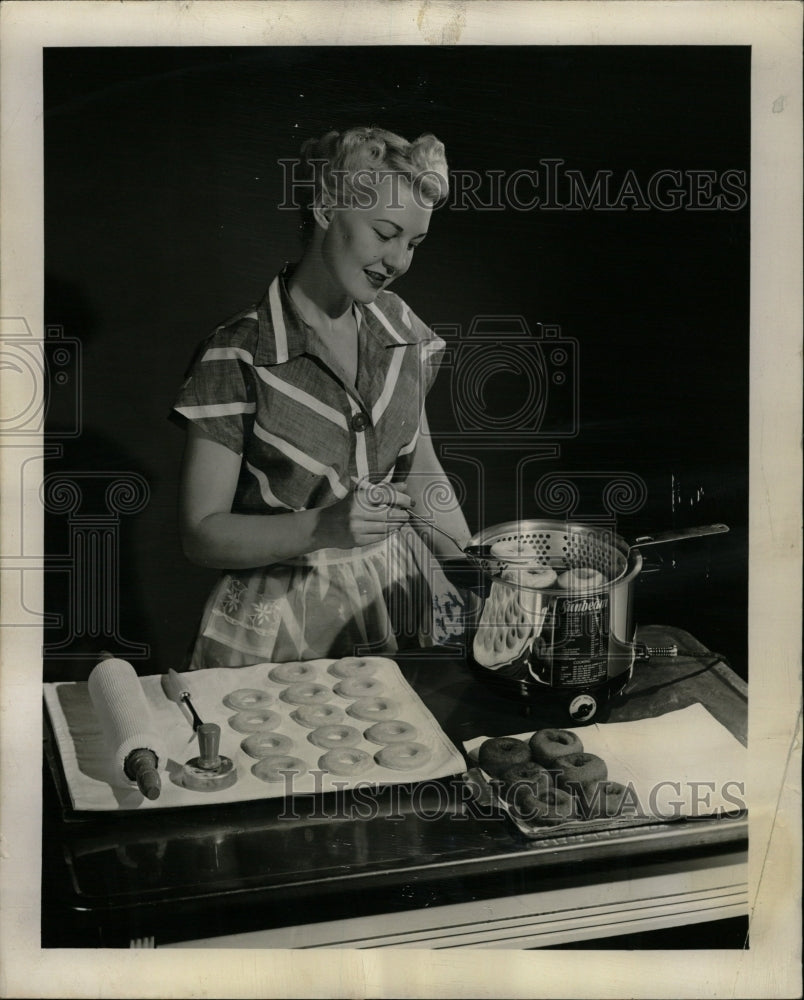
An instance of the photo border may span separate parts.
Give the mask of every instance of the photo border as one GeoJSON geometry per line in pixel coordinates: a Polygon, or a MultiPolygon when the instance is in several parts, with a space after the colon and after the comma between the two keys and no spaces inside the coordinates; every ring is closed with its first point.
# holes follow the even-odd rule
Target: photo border
{"type": "MultiPolygon", "coordinates": [[[[415,964],[409,951],[192,951],[42,950],[39,946],[39,905],[41,804],[30,788],[38,787],[41,750],[41,632],[34,628],[4,628],[0,633],[2,697],[2,826],[1,995],[75,997],[296,996],[649,997],[787,997],[800,993],[801,885],[800,773],[801,527],[801,36],[802,6],[796,2],[706,2],[442,2],[297,0],[293,2],[72,2],[22,0],[0,6],[2,122],[2,209],[0,317],[23,316],[35,332],[43,330],[43,235],[42,48],[47,46],[156,45],[435,44],[752,45],[750,521],[749,656],[750,947],[745,951],[585,952],[581,966],[575,953],[511,951],[489,963],[489,952],[417,952],[415,964]]],[[[21,512],[6,502],[2,510],[2,553],[17,545],[21,512]]],[[[26,511],[25,526],[35,552],[42,542],[42,511],[26,511]]],[[[31,589],[26,599],[42,608],[42,592],[31,589]]]]}

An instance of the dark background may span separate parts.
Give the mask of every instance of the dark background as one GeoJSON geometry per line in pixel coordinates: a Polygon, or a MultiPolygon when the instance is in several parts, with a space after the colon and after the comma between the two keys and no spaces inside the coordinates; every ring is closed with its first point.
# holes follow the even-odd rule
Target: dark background
{"type": "MultiPolygon", "coordinates": [[[[296,214],[276,210],[284,192],[278,159],[294,156],[303,138],[372,122],[411,138],[430,130],[443,140],[454,170],[538,169],[539,161],[556,156],[591,180],[597,170],[612,170],[616,182],[630,168],[643,184],[658,169],[748,170],[750,158],[750,52],[746,47],[110,48],[44,50],[46,321],[80,346],[80,390],[52,394],[47,427],[62,453],[47,462],[46,473],[84,473],[82,510],[47,517],[46,550],[57,561],[46,575],[46,606],[62,620],[45,631],[45,679],[86,676],[99,649],[111,647],[145,674],[179,667],[215,575],[186,563],[177,541],[176,496],[183,435],[165,419],[194,347],[218,323],[262,296],[278,267],[299,255],[296,214]],[[138,513],[120,515],[114,545],[94,586],[103,596],[97,621],[80,608],[70,582],[75,550],[76,515],[100,525],[106,486],[120,472],[137,473],[148,485],[148,501],[138,513]],[[81,435],[60,436],[79,408],[81,435]]],[[[730,534],[653,550],[663,570],[638,579],[637,620],[686,628],[746,676],[747,582],[749,207],[738,211],[438,211],[410,273],[394,287],[425,321],[468,330],[476,315],[523,316],[529,327],[554,323],[578,343],[579,435],[560,441],[560,457],[527,464],[518,490],[517,463],[538,453],[534,439],[519,448],[514,429],[492,436],[493,448],[480,448],[458,435],[450,370],[441,373],[427,405],[437,444],[451,446],[443,465],[457,479],[472,530],[521,516],[541,516],[532,487],[545,471],[588,472],[577,515],[602,515],[601,486],[613,472],[631,472],[648,485],[645,506],[617,520],[624,537],[723,520],[730,534]],[[454,454],[474,453],[483,472],[454,454]]],[[[492,418],[516,411],[521,386],[502,372],[487,384],[492,418]]]]}

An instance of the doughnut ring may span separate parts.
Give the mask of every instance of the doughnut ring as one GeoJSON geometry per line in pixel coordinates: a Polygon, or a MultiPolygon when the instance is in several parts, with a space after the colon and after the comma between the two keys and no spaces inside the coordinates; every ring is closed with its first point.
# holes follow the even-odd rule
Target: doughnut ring
{"type": "Polygon", "coordinates": [[[273,700],[273,695],[266,691],[257,689],[243,688],[232,692],[224,697],[223,704],[227,707],[237,712],[263,708],[270,704],[273,700]]]}
{"type": "Polygon", "coordinates": [[[406,722],[398,720],[391,720],[377,723],[368,728],[363,735],[371,742],[383,745],[401,742],[408,742],[414,740],[417,733],[415,727],[406,722]]]}
{"type": "Polygon", "coordinates": [[[601,572],[589,567],[577,567],[566,571],[557,578],[558,586],[564,589],[575,591],[582,591],[596,589],[603,586],[607,580],[601,572]]]}
{"type": "Polygon", "coordinates": [[[556,772],[556,781],[559,786],[577,794],[579,789],[585,791],[599,782],[605,782],[608,776],[607,767],[604,761],[598,756],[587,753],[572,753],[558,758],[552,765],[556,772]]]}
{"type": "Polygon", "coordinates": [[[574,799],[569,793],[559,788],[552,787],[536,792],[527,785],[520,785],[514,795],[512,804],[518,816],[526,821],[534,821],[540,824],[551,826],[560,824],[576,818],[574,799]]]}
{"type": "Polygon", "coordinates": [[[279,664],[269,671],[268,676],[271,680],[281,683],[291,684],[302,681],[309,680],[316,676],[316,671],[313,666],[305,662],[279,664]]]}
{"type": "Polygon", "coordinates": [[[551,587],[556,583],[558,578],[556,573],[551,567],[547,566],[537,569],[507,569],[501,575],[502,579],[513,584],[518,587],[524,587],[530,589],[545,589],[551,587]]]}
{"type": "Polygon", "coordinates": [[[333,704],[326,703],[324,704],[313,704],[303,705],[291,712],[291,718],[299,724],[313,730],[323,725],[339,722],[343,717],[343,709],[333,704]]]}
{"type": "Polygon", "coordinates": [[[334,774],[346,776],[355,776],[365,771],[373,763],[370,755],[364,751],[353,748],[345,748],[343,749],[331,749],[320,758],[319,764],[321,768],[334,774]]]}
{"type": "Polygon", "coordinates": [[[345,657],[332,663],[328,671],[335,676],[340,678],[367,677],[373,675],[380,666],[391,661],[376,657],[345,657]]]}
{"type": "Polygon", "coordinates": [[[241,741],[241,747],[250,757],[261,758],[272,755],[284,755],[291,749],[293,742],[288,736],[275,732],[255,732],[241,741]]]}
{"type": "Polygon", "coordinates": [[[513,558],[527,558],[538,555],[537,548],[533,543],[518,539],[504,539],[493,543],[490,548],[490,554],[496,558],[500,559],[513,558]]]}
{"type": "Polygon", "coordinates": [[[353,727],[345,725],[326,725],[311,731],[308,735],[308,740],[315,745],[324,749],[331,749],[355,746],[361,739],[361,733],[353,727]]]}
{"type": "Polygon", "coordinates": [[[532,734],[529,743],[530,752],[534,760],[547,768],[551,768],[558,757],[573,753],[583,753],[583,745],[577,735],[566,730],[554,729],[544,729],[532,734]]]}
{"type": "Polygon", "coordinates": [[[624,815],[634,815],[634,804],[629,802],[629,808],[624,809],[625,796],[628,790],[625,786],[617,782],[605,780],[582,790],[578,798],[578,807],[584,818],[596,819],[607,818],[605,819],[619,818],[624,815]]]}
{"type": "Polygon", "coordinates": [[[527,785],[537,792],[542,789],[547,789],[551,783],[551,777],[549,771],[533,761],[528,761],[521,764],[515,764],[504,769],[499,776],[502,781],[511,793],[518,786],[527,785]]]}
{"type": "Polygon", "coordinates": [[[261,730],[273,729],[281,723],[280,715],[275,711],[268,709],[251,711],[242,711],[233,716],[228,720],[231,727],[240,733],[251,733],[261,730]]]}
{"type": "Polygon", "coordinates": [[[481,746],[478,753],[478,761],[481,768],[493,777],[498,777],[507,768],[517,764],[523,764],[530,761],[531,757],[528,745],[521,740],[511,737],[499,737],[486,740],[481,746]]]}
{"type": "Polygon", "coordinates": [[[252,773],[258,778],[267,782],[280,782],[285,780],[287,774],[291,774],[291,779],[306,774],[308,769],[304,761],[297,757],[277,754],[264,757],[252,766],[252,773]]]}
{"type": "Polygon", "coordinates": [[[297,683],[290,686],[280,693],[280,698],[285,702],[296,705],[324,704],[330,696],[330,689],[320,684],[308,683],[297,683]]]}
{"type": "Polygon", "coordinates": [[[358,699],[346,709],[347,714],[362,721],[374,722],[392,720],[397,711],[398,707],[397,703],[390,699],[382,697],[378,698],[367,698],[358,699]]]}
{"type": "Polygon", "coordinates": [[[384,694],[385,686],[379,681],[371,677],[356,676],[342,680],[336,683],[333,690],[339,695],[345,698],[353,698],[374,697],[384,694]]]}
{"type": "Polygon", "coordinates": [[[430,748],[420,743],[414,742],[405,742],[392,744],[384,747],[375,754],[376,762],[384,767],[397,770],[407,770],[419,767],[427,763],[432,755],[430,748]]]}

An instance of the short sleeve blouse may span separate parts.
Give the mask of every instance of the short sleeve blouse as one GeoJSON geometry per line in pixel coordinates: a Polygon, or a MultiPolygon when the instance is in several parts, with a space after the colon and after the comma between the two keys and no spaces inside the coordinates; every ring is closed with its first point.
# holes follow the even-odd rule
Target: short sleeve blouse
{"type": "Polygon", "coordinates": [[[314,331],[302,321],[287,291],[288,268],[274,279],[262,302],[221,325],[199,347],[170,415],[181,423],[191,421],[208,435],[243,458],[232,511],[271,513],[325,506],[347,495],[356,480],[369,476],[375,481],[389,479],[395,472],[403,474],[417,443],[425,396],[433,383],[445,344],[393,293],[384,290],[371,304],[355,306],[358,323],[358,377],[353,386],[327,362],[327,352],[314,331]]]}

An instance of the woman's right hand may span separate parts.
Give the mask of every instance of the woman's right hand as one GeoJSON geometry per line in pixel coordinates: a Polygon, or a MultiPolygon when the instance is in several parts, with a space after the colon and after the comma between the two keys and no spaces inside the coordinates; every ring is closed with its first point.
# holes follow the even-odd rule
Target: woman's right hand
{"type": "Polygon", "coordinates": [[[407,508],[414,505],[404,485],[358,483],[350,494],[330,507],[277,513],[267,516],[260,513],[235,513],[231,510],[241,464],[241,457],[190,424],[181,481],[180,522],[184,552],[191,561],[206,567],[230,570],[261,567],[285,561],[321,548],[352,548],[381,540],[408,520],[407,508]]]}
{"type": "Polygon", "coordinates": [[[380,540],[399,528],[408,521],[407,509],[413,506],[413,502],[406,492],[406,484],[372,484],[361,480],[347,497],[320,511],[319,528],[321,547],[350,548],[366,545],[380,540]]]}

